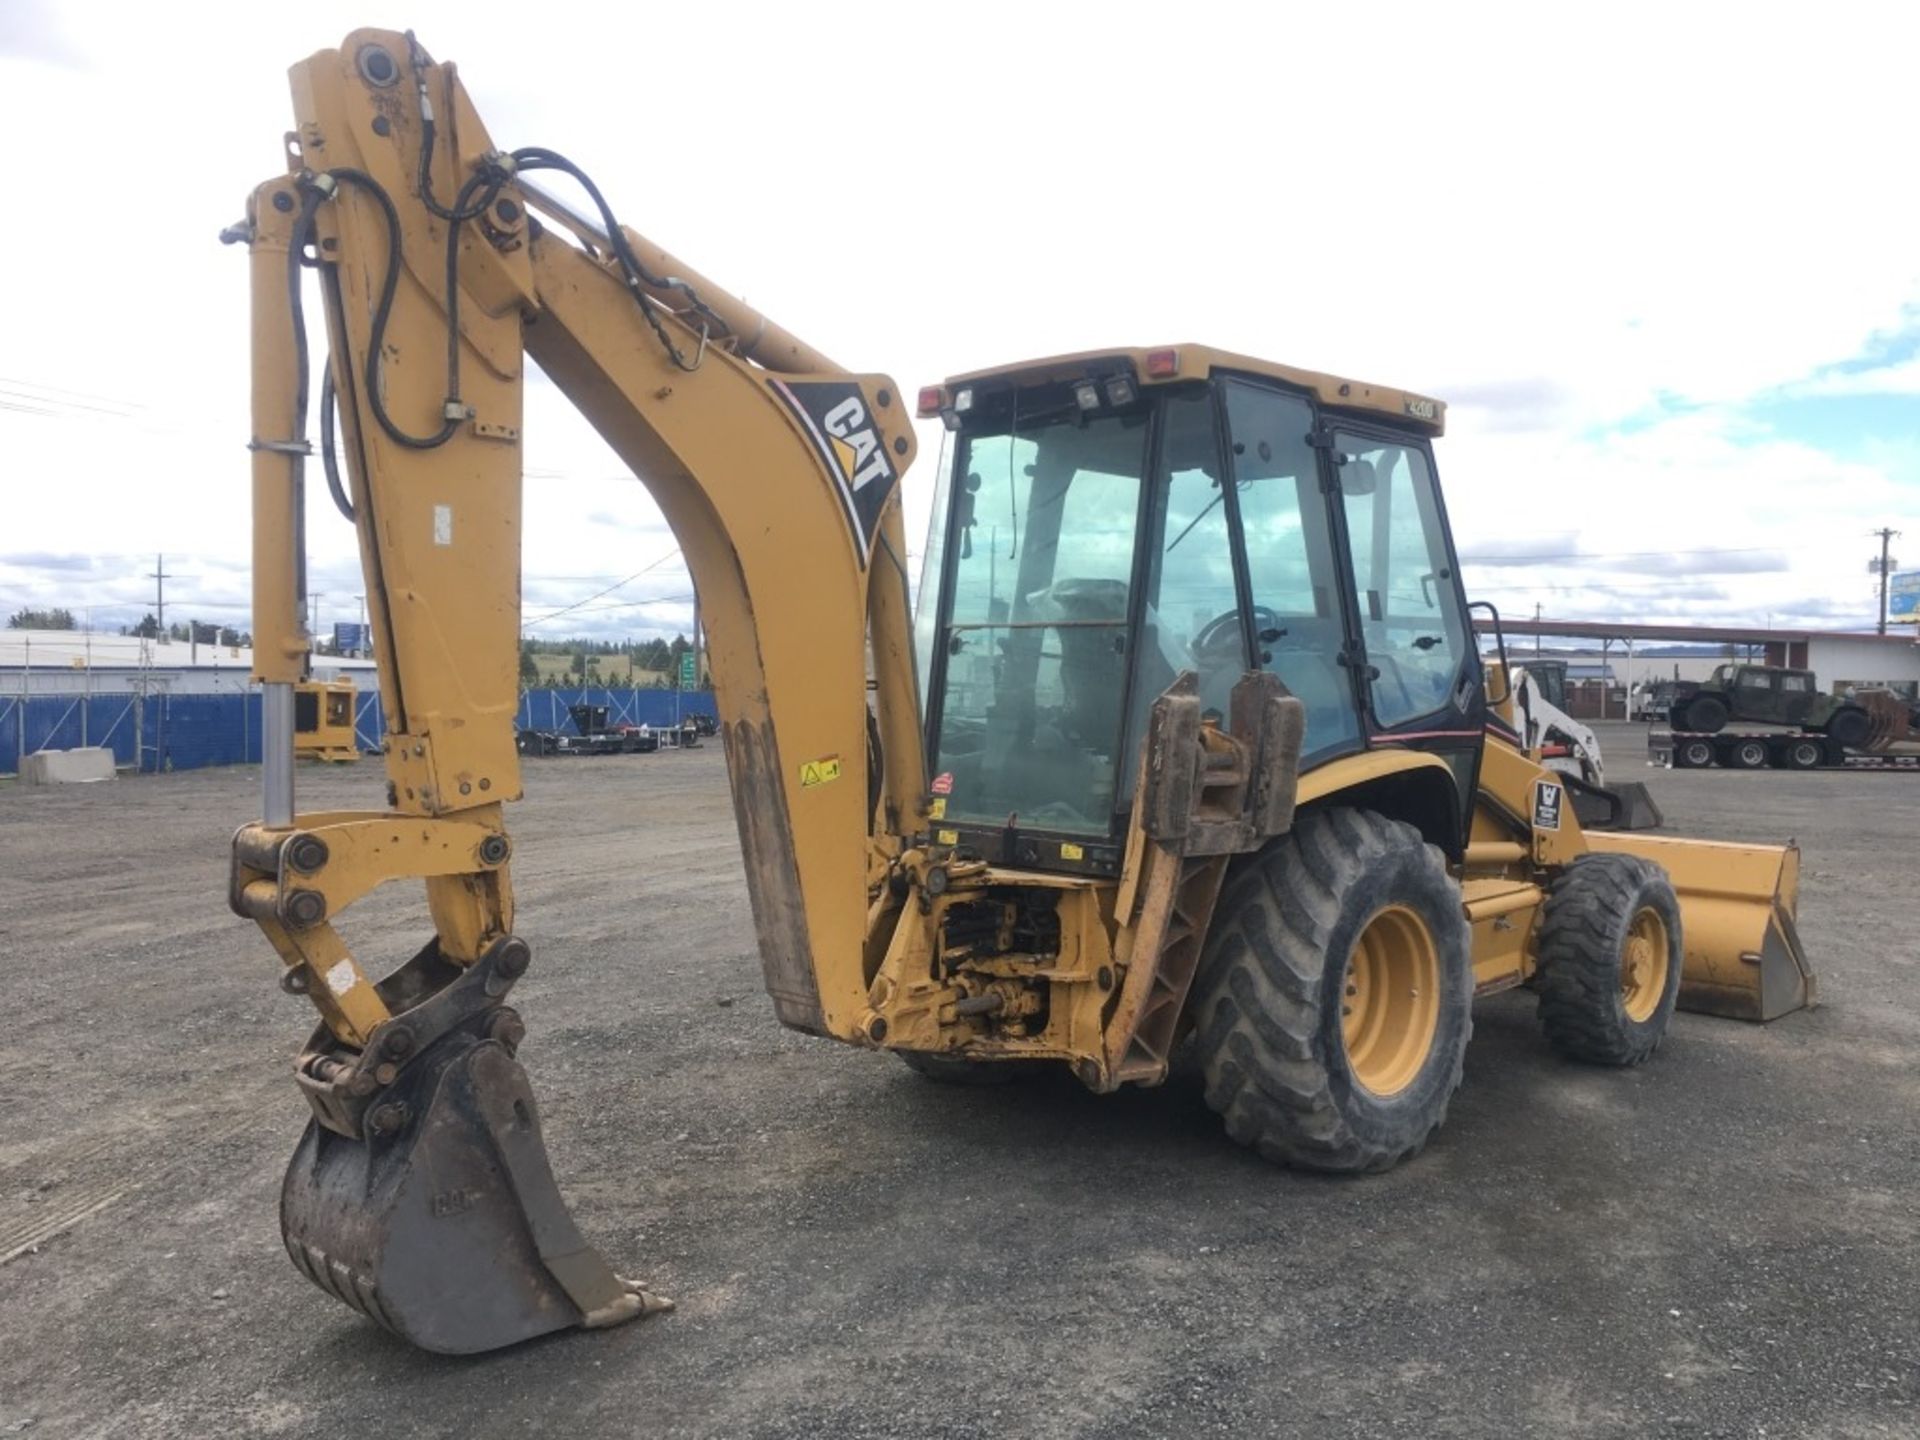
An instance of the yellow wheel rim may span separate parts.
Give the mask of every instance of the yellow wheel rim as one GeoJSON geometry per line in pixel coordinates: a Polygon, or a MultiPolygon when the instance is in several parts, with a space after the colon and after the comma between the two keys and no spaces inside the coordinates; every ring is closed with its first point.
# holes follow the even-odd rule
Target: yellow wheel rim
{"type": "Polygon", "coordinates": [[[1622,954],[1620,982],[1622,1001],[1627,1017],[1636,1022],[1645,1022],[1655,1013],[1666,990],[1670,961],[1668,930],[1659,912],[1645,906],[1634,915],[1622,954]]]}
{"type": "Polygon", "coordinates": [[[1404,1090],[1420,1072],[1431,1051],[1438,1026],[1440,966],[1436,947],[1426,923],[1411,909],[1391,905],[1374,914],[1363,929],[1346,963],[1342,999],[1342,1035],[1350,1069],[1357,1083],[1377,1097],[1390,1097],[1404,1090]]]}

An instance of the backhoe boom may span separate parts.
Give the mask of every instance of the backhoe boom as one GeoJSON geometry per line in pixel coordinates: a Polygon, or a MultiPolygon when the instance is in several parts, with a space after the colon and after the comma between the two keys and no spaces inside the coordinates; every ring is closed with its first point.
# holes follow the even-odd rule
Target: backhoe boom
{"type": "MultiPolygon", "coordinates": [[[[294,67],[289,172],[255,191],[246,228],[254,277],[255,676],[274,700],[304,675],[301,512],[309,367],[299,313],[302,270],[318,267],[386,725],[387,811],[303,816],[293,810],[290,734],[270,733],[264,818],[235,837],[232,906],[257,920],[324,1021],[296,1070],[316,1118],[286,1192],[289,1244],[310,1274],[347,1267],[369,1313],[437,1349],[481,1348],[621,1309],[602,1263],[564,1262],[537,1245],[524,1264],[549,1272],[536,1305],[507,1284],[490,1304],[496,1320],[447,1331],[400,1262],[352,1261],[363,1220],[344,1217],[346,1187],[315,1178],[343,1148],[375,1169],[431,1118],[484,1179],[416,1203],[492,1216],[500,1234],[515,1232],[515,1214],[563,1213],[544,1167],[514,1148],[469,1067],[510,1068],[521,1027],[500,1002],[531,956],[514,931],[503,803],[522,793],[511,720],[518,701],[523,388],[530,355],[646,484],[674,531],[700,597],[769,992],[785,1024],[850,1037],[865,1009],[869,852],[891,857],[925,810],[898,482],[915,449],[909,414],[886,376],[851,374],[613,220],[591,183],[550,150],[496,150],[450,66],[434,65],[407,35],[368,29],[294,67]],[[424,882],[435,938],[391,980],[377,983],[333,927],[341,909],[377,884],[411,875],[424,882]],[[523,178],[549,169],[576,176],[603,212],[585,221],[523,178]],[[866,685],[869,636],[877,684],[870,710],[866,685]]],[[[420,1188],[398,1159],[390,1183],[420,1188]]]]}

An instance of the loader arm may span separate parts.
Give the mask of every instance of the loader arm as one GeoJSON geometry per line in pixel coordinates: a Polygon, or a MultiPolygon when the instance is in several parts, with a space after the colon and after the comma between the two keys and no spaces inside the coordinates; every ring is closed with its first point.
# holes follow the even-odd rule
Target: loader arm
{"type": "Polygon", "coordinates": [[[263,819],[235,836],[230,903],[259,923],[286,965],[285,987],[313,998],[323,1022],[296,1068],[315,1118],[288,1180],[282,1216],[296,1263],[335,1293],[430,1349],[479,1350],[571,1323],[611,1323],[646,1307],[579,1239],[554,1191],[514,1050],[522,1030],[501,1001],[532,955],[515,935],[503,803],[522,793],[511,719],[518,704],[523,396],[530,356],[648,487],[674,531],[700,597],[767,987],[786,1025],[849,1037],[866,1005],[869,878],[925,818],[925,780],[911,649],[899,482],[915,446],[907,408],[886,376],[850,374],[617,222],[588,182],[597,217],[576,215],[531,182],[537,171],[579,173],[553,151],[497,151],[450,65],[434,65],[405,34],[365,29],[292,69],[297,129],[288,139],[288,173],[257,188],[244,226],[253,277],[255,656],[268,718],[263,819]],[[301,278],[318,269],[384,710],[388,809],[357,814],[299,815],[292,791],[291,693],[306,668],[301,512],[310,367],[301,320],[301,278]],[[434,938],[397,973],[379,982],[334,929],[340,910],[381,883],[410,876],[425,882],[434,938]],[[463,1269],[462,1247],[485,1249],[495,1288],[450,1304],[443,1274],[463,1269]]]}

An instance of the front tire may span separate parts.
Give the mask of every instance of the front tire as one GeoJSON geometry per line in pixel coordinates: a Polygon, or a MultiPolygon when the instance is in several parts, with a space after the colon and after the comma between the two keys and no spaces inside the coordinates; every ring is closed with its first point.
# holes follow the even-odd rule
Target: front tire
{"type": "Polygon", "coordinates": [[[1010,1083],[1031,1072],[1032,1062],[1020,1060],[987,1061],[927,1052],[901,1051],[895,1052],[906,1066],[922,1077],[939,1084],[976,1088],[997,1086],[1010,1083]]]}
{"type": "Polygon", "coordinates": [[[1689,702],[1684,709],[1684,728],[1690,732],[1710,734],[1719,732],[1727,723],[1729,712],[1726,704],[1714,696],[1699,696],[1689,702]]]}
{"type": "Polygon", "coordinates": [[[1279,1163],[1332,1172],[1381,1172],[1417,1154],[1444,1121],[1471,1031],[1471,940],[1459,893],[1440,852],[1410,826],[1365,810],[1335,808],[1302,816],[1293,830],[1236,871],[1219,901],[1192,999],[1208,1105],[1223,1117],[1229,1136],[1279,1163]]]}
{"type": "Polygon", "coordinates": [[[1866,745],[1872,730],[1872,719],[1864,709],[1847,708],[1839,711],[1830,718],[1825,727],[1825,733],[1833,740],[1845,748],[1858,749],[1866,745]]]}
{"type": "Polygon", "coordinates": [[[1550,1044],[1569,1058],[1598,1065],[1629,1066],[1643,1062],[1661,1043],[1676,1005],[1683,963],[1681,920],[1677,899],[1664,869],[1650,862],[1623,854],[1588,854],[1569,865],[1551,885],[1538,931],[1539,1018],[1550,1044]]]}

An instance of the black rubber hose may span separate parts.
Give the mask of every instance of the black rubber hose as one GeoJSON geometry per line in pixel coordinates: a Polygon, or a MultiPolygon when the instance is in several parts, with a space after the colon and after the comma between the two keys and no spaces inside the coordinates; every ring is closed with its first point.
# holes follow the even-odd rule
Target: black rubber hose
{"type": "Polygon", "coordinates": [[[323,468],[329,491],[338,510],[350,524],[356,522],[357,516],[340,474],[335,449],[336,410],[337,401],[330,356],[324,371],[320,397],[319,438],[323,468]]]}
{"type": "Polygon", "coordinates": [[[296,374],[295,398],[290,433],[285,439],[289,446],[292,524],[294,528],[294,581],[296,601],[304,616],[307,598],[305,527],[304,446],[310,387],[310,357],[304,320],[303,286],[304,254],[322,196],[307,190],[295,220],[289,246],[288,263],[288,285],[296,374]]]}
{"type": "MultiPolygon", "coordinates": [[[[686,295],[692,308],[706,318],[714,329],[726,330],[724,322],[701,301],[696,291],[686,282],[652,274],[634,253],[602,192],[585,172],[565,157],[544,147],[524,147],[511,152],[515,165],[522,170],[555,169],[572,177],[583,188],[598,210],[611,248],[632,286],[642,284],[658,289],[675,289],[686,295]]],[[[697,368],[698,360],[690,364],[673,341],[656,311],[641,300],[642,312],[677,368],[687,372],[697,368]]]]}
{"type": "MultiPolygon", "coordinates": [[[[401,429],[386,411],[380,380],[380,370],[385,334],[397,288],[402,258],[402,230],[396,207],[384,188],[370,176],[354,168],[338,168],[327,173],[334,180],[347,182],[373,197],[383,213],[388,233],[389,252],[381,289],[375,309],[364,371],[364,380],[367,402],[380,426],[394,442],[406,448],[420,450],[436,448],[454,436],[460,421],[444,417],[439,431],[422,437],[401,429]]],[[[455,333],[448,346],[457,366],[457,318],[448,316],[455,333]]],[[[457,400],[457,375],[450,375],[450,390],[456,391],[447,398],[457,400]]]]}

